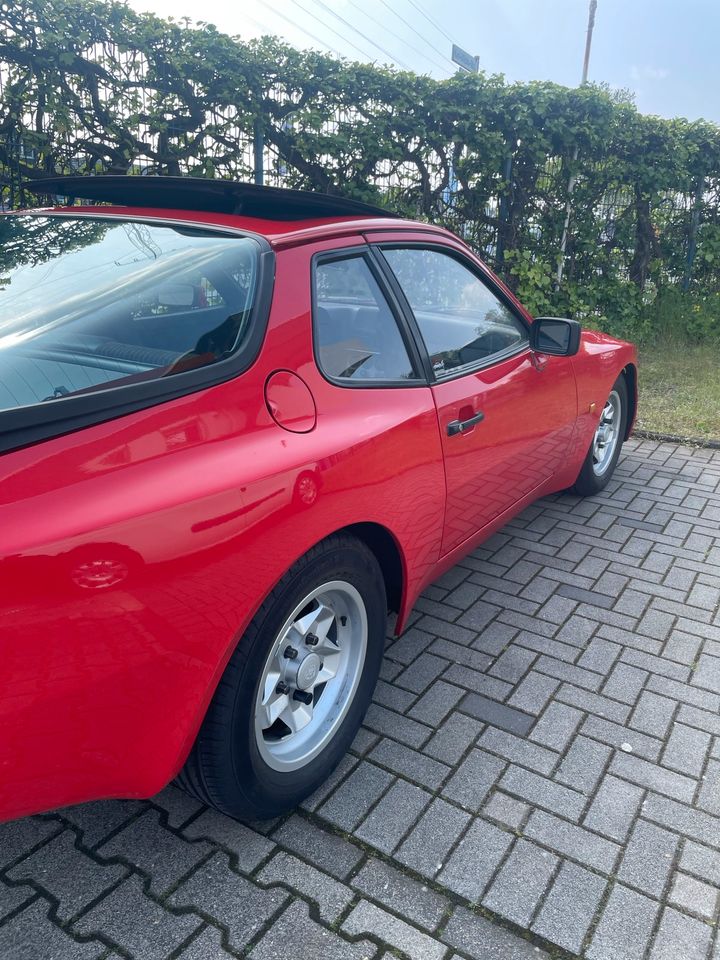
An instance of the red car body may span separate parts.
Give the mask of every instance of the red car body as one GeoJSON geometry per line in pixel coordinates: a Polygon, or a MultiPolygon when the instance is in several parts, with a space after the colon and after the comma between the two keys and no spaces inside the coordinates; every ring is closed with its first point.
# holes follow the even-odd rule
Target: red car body
{"type": "Polygon", "coordinates": [[[358,217],[282,222],[221,214],[119,207],[102,209],[102,216],[219,225],[265,237],[275,255],[274,286],[266,333],[255,363],[237,378],[127,415],[7,452],[0,459],[0,818],[6,819],[95,798],[151,796],[181,770],[231,651],[265,597],[292,564],[325,536],[350,527],[372,545],[395,585],[398,633],[423,588],[536,498],[571,486],[579,472],[609,389],[624,368],[634,386],[636,355],[631,344],[586,331],[574,357],[540,356],[529,349],[470,375],[417,388],[348,389],[327,381],[315,362],[311,316],[311,263],[318,252],[388,241],[420,241],[460,252],[533,323],[526,311],[461,241],[442,229],[401,220],[358,217]],[[486,413],[482,426],[450,440],[444,426],[478,402],[486,413]]]}

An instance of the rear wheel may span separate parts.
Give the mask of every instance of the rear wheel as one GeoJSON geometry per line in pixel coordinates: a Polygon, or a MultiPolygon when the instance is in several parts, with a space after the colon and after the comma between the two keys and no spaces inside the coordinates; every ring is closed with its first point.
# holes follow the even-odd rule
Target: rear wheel
{"type": "Polygon", "coordinates": [[[621,375],[614,384],[605,403],[589,449],[573,490],[582,496],[594,495],[604,489],[612,476],[619,457],[626,430],[628,410],[628,396],[625,378],[621,375]]]}
{"type": "Polygon", "coordinates": [[[349,747],[372,696],[383,652],[387,609],[384,580],[376,558],[363,543],[349,536],[333,536],[319,545],[292,567],[261,607],[230,659],[187,763],[178,782],[203,801],[237,818],[267,818],[290,810],[325,780],[349,747]]]}

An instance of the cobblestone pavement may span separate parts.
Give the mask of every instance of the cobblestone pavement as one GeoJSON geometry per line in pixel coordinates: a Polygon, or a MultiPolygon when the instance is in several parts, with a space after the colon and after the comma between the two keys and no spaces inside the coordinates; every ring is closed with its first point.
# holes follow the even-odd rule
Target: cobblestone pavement
{"type": "Polygon", "coordinates": [[[257,960],[355,960],[403,956],[416,960],[525,960],[582,955],[593,960],[720,960],[720,937],[715,934],[720,876],[720,453],[637,441],[628,444],[615,480],[603,496],[583,501],[565,494],[538,503],[431,587],[417,605],[411,630],[389,645],[377,696],[353,748],[331,780],[296,813],[280,821],[243,826],[205,809],[172,786],[150,802],[104,801],[0,826],[0,959],[5,960],[95,960],[111,958],[206,960],[247,956],[257,960]]]}

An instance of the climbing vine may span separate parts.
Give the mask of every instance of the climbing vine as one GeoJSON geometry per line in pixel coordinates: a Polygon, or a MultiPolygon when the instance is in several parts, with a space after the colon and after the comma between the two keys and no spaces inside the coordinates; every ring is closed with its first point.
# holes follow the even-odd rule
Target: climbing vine
{"type": "Polygon", "coordinates": [[[720,331],[720,128],[711,124],[642,116],[627,98],[595,85],[573,90],[550,83],[509,84],[500,76],[459,74],[445,81],[295,49],[271,37],[248,41],[223,34],[210,24],[167,21],[136,13],[116,0],[14,0],[0,3],[0,186],[4,203],[16,206],[36,200],[21,187],[24,180],[52,172],[150,172],[253,179],[261,156],[265,182],[346,194],[449,226],[495,266],[536,312],[569,313],[614,331],[653,336],[661,306],[675,297],[684,333],[698,339],[720,331]],[[571,178],[574,182],[561,285],[556,279],[571,178]]]}

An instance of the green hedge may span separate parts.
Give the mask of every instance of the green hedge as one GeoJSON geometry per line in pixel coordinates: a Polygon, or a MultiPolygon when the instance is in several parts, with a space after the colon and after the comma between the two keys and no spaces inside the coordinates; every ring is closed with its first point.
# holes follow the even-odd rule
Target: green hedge
{"type": "Polygon", "coordinates": [[[272,38],[247,42],[222,34],[209,24],[189,26],[134,13],[125,4],[95,0],[14,0],[0,3],[0,181],[6,202],[25,202],[17,183],[38,172],[149,171],[251,179],[254,167],[253,145],[262,140],[266,182],[347,194],[451,227],[502,273],[535,312],[571,314],[608,330],[648,338],[673,334],[695,339],[714,337],[720,329],[720,129],[712,124],[643,116],[624,98],[595,85],[573,90],[549,83],[509,84],[500,76],[459,74],[445,81],[296,50],[272,38]],[[562,285],[555,284],[570,178],[576,179],[562,285]]]}

